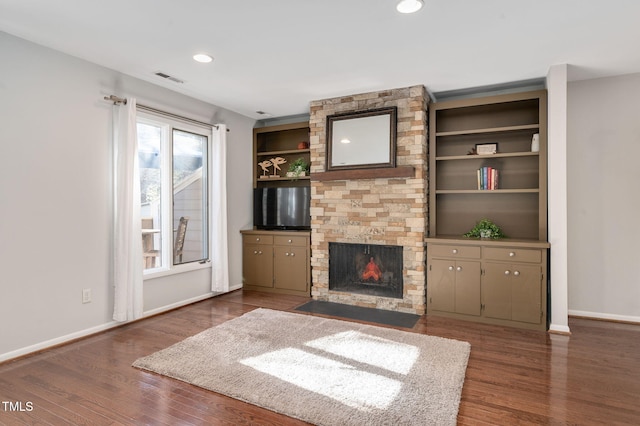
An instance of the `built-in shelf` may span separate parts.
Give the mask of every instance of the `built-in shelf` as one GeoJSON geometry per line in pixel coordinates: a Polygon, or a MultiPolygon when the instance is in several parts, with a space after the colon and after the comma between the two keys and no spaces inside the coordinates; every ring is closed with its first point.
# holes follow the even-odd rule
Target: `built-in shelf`
{"type": "Polygon", "coordinates": [[[311,151],[308,149],[293,149],[289,150],[269,151],[261,152],[257,152],[256,155],[261,157],[266,156],[277,156],[291,154],[307,154],[311,151]]]}
{"type": "Polygon", "coordinates": [[[527,125],[520,125],[499,127],[495,127],[476,129],[460,130],[454,131],[436,132],[436,137],[451,136],[468,135],[481,134],[498,133],[518,131],[527,130],[532,130],[539,129],[539,124],[531,124],[527,125]]]}
{"type": "Polygon", "coordinates": [[[262,179],[258,179],[258,182],[263,182],[263,183],[275,181],[288,181],[305,180],[309,180],[310,178],[309,176],[289,177],[283,176],[285,177],[277,177],[273,178],[273,177],[262,179]]]}
{"type": "Polygon", "coordinates": [[[501,227],[506,234],[512,237],[535,240],[545,240],[547,235],[546,122],[546,93],[542,91],[506,94],[488,97],[437,102],[430,105],[430,151],[429,186],[429,236],[434,237],[442,235],[463,235],[481,218],[488,218],[501,227]],[[477,173],[486,167],[498,171],[497,190],[479,190],[480,182],[484,176],[477,173]],[[497,153],[485,155],[467,154],[480,145],[496,145],[497,153]],[[539,133],[539,152],[531,152],[532,136],[539,133]]]}
{"type": "Polygon", "coordinates": [[[496,189],[494,190],[436,190],[436,194],[507,194],[530,193],[539,193],[539,189],[496,189]]]}
{"type": "Polygon", "coordinates": [[[471,160],[486,159],[497,158],[520,157],[539,156],[539,152],[514,152],[510,153],[500,153],[484,155],[470,155],[444,156],[436,157],[436,161],[459,160],[471,160]]]}
{"type": "Polygon", "coordinates": [[[435,237],[429,237],[424,240],[428,243],[451,244],[455,244],[463,246],[473,245],[477,245],[480,243],[484,246],[503,246],[507,245],[511,247],[534,248],[550,248],[550,243],[544,240],[511,238],[491,239],[482,239],[466,237],[459,235],[442,235],[435,237]]]}
{"type": "MultiPolygon", "coordinates": [[[[309,122],[299,122],[258,128],[254,128],[253,133],[254,145],[253,149],[254,157],[254,188],[293,186],[309,186],[310,176],[289,177],[285,176],[290,164],[301,158],[307,163],[310,163],[309,134],[309,122]],[[259,165],[262,161],[269,160],[276,157],[282,157],[285,161],[277,171],[278,177],[260,178],[265,173],[259,165]],[[308,148],[298,148],[302,144],[308,148]]],[[[273,166],[268,166],[268,176],[273,174],[273,166]]]]}

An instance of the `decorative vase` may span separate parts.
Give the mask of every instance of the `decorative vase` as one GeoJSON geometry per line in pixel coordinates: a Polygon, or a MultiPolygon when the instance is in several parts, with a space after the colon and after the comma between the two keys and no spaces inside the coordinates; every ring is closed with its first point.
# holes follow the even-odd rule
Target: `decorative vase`
{"type": "Polygon", "coordinates": [[[492,236],[492,231],[489,229],[481,229],[480,232],[480,237],[484,239],[490,239],[492,236]]]}
{"type": "Polygon", "coordinates": [[[539,133],[537,133],[533,135],[531,145],[531,152],[539,152],[539,133]]]}

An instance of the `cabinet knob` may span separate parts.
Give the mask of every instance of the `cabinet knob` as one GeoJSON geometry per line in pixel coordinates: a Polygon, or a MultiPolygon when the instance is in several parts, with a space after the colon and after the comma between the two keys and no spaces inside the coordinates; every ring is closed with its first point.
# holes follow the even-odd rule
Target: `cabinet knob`
{"type": "Polygon", "coordinates": [[[510,252],[509,255],[509,257],[514,257],[515,256],[515,252],[510,252]]]}
{"type": "Polygon", "coordinates": [[[256,250],[254,250],[254,254],[258,254],[258,251],[256,250]]]}
{"type": "Polygon", "coordinates": [[[256,241],[258,241],[259,243],[260,239],[259,237],[258,237],[256,237],[256,241]]]}
{"type": "Polygon", "coordinates": [[[462,271],[462,267],[460,266],[459,266],[455,269],[459,272],[462,271]]]}
{"type": "Polygon", "coordinates": [[[448,269],[449,271],[453,271],[454,269],[454,267],[453,266],[449,266],[448,269]]]}
{"type": "Polygon", "coordinates": [[[514,276],[519,276],[520,274],[520,272],[518,271],[514,271],[514,276]]]}
{"type": "Polygon", "coordinates": [[[258,250],[258,254],[261,255],[262,253],[261,249],[259,252],[258,250]]]}
{"type": "Polygon", "coordinates": [[[290,239],[289,238],[288,243],[292,243],[292,240],[290,239]]]}
{"type": "Polygon", "coordinates": [[[292,252],[291,254],[290,252],[290,256],[292,256],[292,257],[296,254],[292,252]]]}
{"type": "Polygon", "coordinates": [[[287,252],[286,251],[285,256],[289,256],[289,253],[287,252]]]}
{"type": "Polygon", "coordinates": [[[452,252],[453,254],[457,254],[458,253],[458,249],[453,249],[452,252]]]}
{"type": "Polygon", "coordinates": [[[503,273],[506,275],[510,275],[510,271],[508,270],[507,270],[503,273]]]}

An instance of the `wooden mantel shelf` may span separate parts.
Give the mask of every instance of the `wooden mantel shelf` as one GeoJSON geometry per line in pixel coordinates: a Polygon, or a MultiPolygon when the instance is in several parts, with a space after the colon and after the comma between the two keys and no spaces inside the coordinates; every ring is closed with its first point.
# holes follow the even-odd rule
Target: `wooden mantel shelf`
{"type": "Polygon", "coordinates": [[[387,168],[357,169],[349,170],[343,170],[329,171],[317,173],[312,173],[310,177],[311,181],[324,181],[341,180],[364,179],[387,178],[411,178],[415,177],[415,170],[413,166],[399,166],[401,167],[387,168]]]}

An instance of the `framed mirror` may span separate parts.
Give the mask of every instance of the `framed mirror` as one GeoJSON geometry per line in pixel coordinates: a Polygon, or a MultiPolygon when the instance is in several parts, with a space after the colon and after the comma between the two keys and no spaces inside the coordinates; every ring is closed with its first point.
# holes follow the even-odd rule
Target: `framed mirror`
{"type": "Polygon", "coordinates": [[[332,115],[327,117],[327,132],[326,171],[336,170],[391,167],[396,167],[396,123],[397,111],[396,107],[383,108],[359,112],[332,115]]]}

